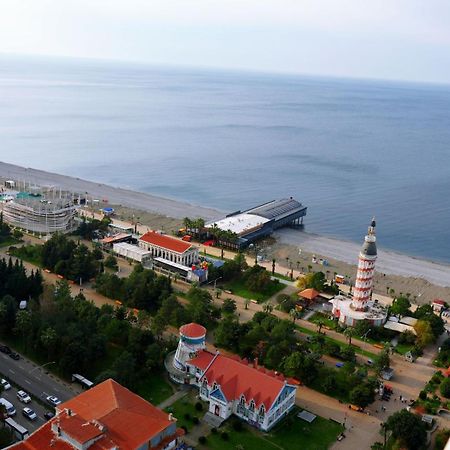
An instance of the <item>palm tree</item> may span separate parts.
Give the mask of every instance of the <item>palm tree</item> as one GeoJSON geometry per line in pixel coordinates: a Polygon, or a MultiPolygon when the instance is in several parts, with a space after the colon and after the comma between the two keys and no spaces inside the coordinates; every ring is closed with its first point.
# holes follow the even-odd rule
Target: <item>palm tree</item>
{"type": "Polygon", "coordinates": [[[272,275],[274,275],[275,271],[275,269],[276,259],[272,259],[272,275]]]}
{"type": "Polygon", "coordinates": [[[292,318],[293,322],[294,324],[295,322],[298,317],[298,311],[294,308],[292,308],[289,312],[289,316],[292,318]]]}
{"type": "Polygon", "coordinates": [[[309,264],[307,267],[308,267],[308,272],[311,272],[312,268],[312,265],[309,264]]]}
{"type": "Polygon", "coordinates": [[[325,321],[323,319],[319,318],[316,322],[316,323],[318,330],[319,335],[321,332],[322,327],[325,325],[325,321]]]}
{"type": "Polygon", "coordinates": [[[353,327],[347,327],[344,331],[344,335],[347,337],[348,343],[351,347],[352,343],[352,337],[356,334],[355,330],[356,331],[353,327]]]}

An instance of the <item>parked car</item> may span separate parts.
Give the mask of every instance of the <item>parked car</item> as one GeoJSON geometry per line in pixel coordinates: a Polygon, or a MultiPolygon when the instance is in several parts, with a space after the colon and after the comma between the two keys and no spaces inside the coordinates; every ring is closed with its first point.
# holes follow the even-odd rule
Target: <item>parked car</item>
{"type": "Polygon", "coordinates": [[[0,351],[6,354],[10,354],[11,353],[11,349],[7,346],[3,345],[0,345],[0,351]]]}
{"type": "Polygon", "coordinates": [[[56,407],[57,405],[61,404],[61,400],[54,396],[49,396],[47,397],[46,398],[47,402],[51,405],[56,407]]]}
{"type": "Polygon", "coordinates": [[[52,412],[48,411],[44,413],[44,417],[47,421],[53,418],[56,415],[52,412]]]}
{"type": "Polygon", "coordinates": [[[33,421],[37,419],[37,415],[36,414],[31,408],[28,407],[24,407],[26,408],[23,408],[22,413],[26,418],[33,421]]]}
{"type": "Polygon", "coordinates": [[[31,402],[31,398],[30,397],[25,391],[21,390],[20,389],[17,393],[17,397],[21,402],[26,403],[26,404],[31,402]]]}
{"type": "Polygon", "coordinates": [[[5,379],[1,379],[1,381],[0,382],[4,390],[8,390],[11,389],[11,386],[9,382],[5,379]]]}
{"type": "Polygon", "coordinates": [[[9,352],[9,355],[12,359],[17,360],[21,359],[20,358],[20,355],[19,354],[15,352],[11,352],[10,354],[9,352]]]}
{"type": "Polygon", "coordinates": [[[15,415],[16,413],[16,411],[14,405],[7,400],[3,398],[0,398],[0,404],[3,405],[6,411],[7,416],[9,416],[10,417],[15,415]]]}

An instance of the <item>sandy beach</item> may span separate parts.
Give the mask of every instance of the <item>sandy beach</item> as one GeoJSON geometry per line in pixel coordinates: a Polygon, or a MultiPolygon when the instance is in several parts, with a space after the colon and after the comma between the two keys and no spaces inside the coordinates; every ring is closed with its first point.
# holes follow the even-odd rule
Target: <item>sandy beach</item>
{"type": "Polygon", "coordinates": [[[105,199],[111,204],[157,213],[157,214],[180,219],[184,217],[202,217],[206,219],[215,219],[221,217],[224,213],[217,210],[148,194],[103,184],[63,175],[48,172],[31,168],[26,168],[4,162],[0,162],[0,176],[2,180],[9,179],[21,182],[32,183],[42,186],[45,185],[51,185],[59,189],[80,193],[87,194],[93,198],[101,200],[105,199]]]}
{"type": "MultiPolygon", "coordinates": [[[[115,208],[117,218],[127,222],[138,221],[144,229],[160,229],[170,233],[181,225],[183,217],[202,217],[206,219],[218,218],[225,213],[216,210],[143,193],[66,176],[0,162],[0,180],[10,179],[29,182],[39,185],[51,185],[72,192],[87,193],[94,198],[106,201],[115,208]]],[[[276,258],[278,266],[284,266],[287,271],[290,262],[294,268],[307,270],[312,255],[329,260],[329,266],[313,265],[313,270],[327,272],[330,277],[336,272],[354,279],[356,270],[357,259],[361,244],[317,235],[293,229],[285,229],[275,232],[274,239],[263,241],[261,252],[268,259],[276,258]]],[[[374,291],[385,295],[391,288],[397,293],[409,293],[416,303],[427,303],[438,297],[450,301],[450,265],[428,261],[382,249],[382,244],[379,249],[374,291]]],[[[362,230],[361,243],[363,239],[364,230],[362,230]]]]}

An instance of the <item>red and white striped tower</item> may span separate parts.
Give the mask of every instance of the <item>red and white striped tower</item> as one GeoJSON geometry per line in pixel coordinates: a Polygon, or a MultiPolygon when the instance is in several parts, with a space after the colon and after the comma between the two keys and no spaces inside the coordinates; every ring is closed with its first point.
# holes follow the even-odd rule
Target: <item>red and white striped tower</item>
{"type": "Polygon", "coordinates": [[[375,262],[377,258],[377,254],[375,230],[376,223],[374,217],[368,229],[368,233],[365,237],[364,243],[359,255],[358,267],[357,272],[355,286],[353,290],[353,297],[351,307],[357,311],[367,311],[367,303],[370,299],[372,293],[375,262]]]}

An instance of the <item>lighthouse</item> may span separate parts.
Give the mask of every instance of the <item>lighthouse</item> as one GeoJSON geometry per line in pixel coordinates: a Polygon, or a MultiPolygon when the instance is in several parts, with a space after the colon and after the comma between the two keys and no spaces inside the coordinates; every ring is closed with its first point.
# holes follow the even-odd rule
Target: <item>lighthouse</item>
{"type": "Polygon", "coordinates": [[[338,295],[331,300],[333,316],[338,319],[341,324],[345,326],[354,326],[361,321],[367,321],[370,325],[377,326],[381,326],[386,322],[387,316],[387,309],[376,300],[372,300],[373,280],[374,276],[375,264],[377,258],[376,237],[375,229],[376,225],[375,219],[373,218],[368,229],[368,233],[365,237],[364,242],[359,254],[355,285],[353,289],[353,296],[351,297],[341,294],[338,295]]]}
{"type": "Polygon", "coordinates": [[[375,264],[377,257],[376,238],[375,229],[376,225],[375,218],[373,218],[369,227],[367,235],[365,237],[364,243],[359,254],[358,265],[355,285],[353,291],[353,297],[351,307],[356,311],[366,311],[372,293],[375,264]]]}

